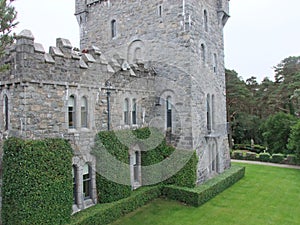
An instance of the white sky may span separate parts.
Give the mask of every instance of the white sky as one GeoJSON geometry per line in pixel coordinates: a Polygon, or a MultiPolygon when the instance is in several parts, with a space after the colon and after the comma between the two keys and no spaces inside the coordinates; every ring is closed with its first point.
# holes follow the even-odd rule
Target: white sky
{"type": "MultiPolygon", "coordinates": [[[[230,0],[230,13],[231,17],[226,24],[224,32],[225,38],[225,60],[226,68],[235,70],[245,79],[255,75],[260,82],[266,76],[272,79],[274,78],[273,66],[277,65],[280,61],[289,56],[300,56],[300,0],[230,0]]],[[[74,15],[75,7],[75,0],[17,0],[14,4],[18,13],[18,20],[20,23],[14,32],[18,33],[25,28],[31,30],[35,38],[35,42],[43,43],[46,52],[49,46],[55,46],[55,41],[57,37],[66,38],[70,40],[73,46],[79,47],[79,31],[76,19],[74,15]]]]}

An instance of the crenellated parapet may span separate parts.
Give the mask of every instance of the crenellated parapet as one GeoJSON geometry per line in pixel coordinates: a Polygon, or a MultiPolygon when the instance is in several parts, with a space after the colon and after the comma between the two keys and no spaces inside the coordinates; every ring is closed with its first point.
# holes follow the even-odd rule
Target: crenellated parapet
{"type": "MultiPolygon", "coordinates": [[[[154,88],[155,73],[149,64],[129,64],[126,60],[116,54],[113,58],[108,58],[95,46],[80,50],[73,47],[69,40],[61,38],[56,39],[56,46],[50,46],[47,53],[42,44],[35,43],[33,34],[28,30],[24,30],[17,36],[16,41],[10,48],[1,63],[9,64],[9,69],[0,74],[0,108],[7,96],[9,106],[7,115],[0,111],[0,138],[6,136],[15,136],[27,138],[60,137],[66,137],[74,145],[74,149],[79,148],[84,152],[88,152],[96,132],[107,128],[107,101],[107,88],[105,84],[108,79],[112,85],[111,102],[112,119],[111,124],[118,129],[123,129],[126,125],[119,122],[122,115],[123,100],[127,98],[141,99],[155,95],[154,88]],[[75,128],[70,128],[68,119],[69,107],[71,96],[76,100],[76,118],[81,118],[80,111],[83,97],[88,102],[87,106],[90,113],[84,129],[79,119],[76,120],[75,128]],[[10,122],[8,128],[1,134],[5,126],[5,114],[10,122]]],[[[140,107],[147,108],[144,103],[140,103],[140,107]]],[[[136,118],[142,117],[140,112],[136,118]]],[[[139,126],[143,125],[140,118],[139,126]]]]}
{"type": "Polygon", "coordinates": [[[46,52],[42,44],[34,42],[34,36],[30,30],[24,30],[16,37],[16,43],[11,46],[4,58],[3,63],[8,64],[10,69],[0,75],[1,84],[4,85],[10,83],[24,83],[28,82],[41,83],[74,84],[93,86],[96,88],[103,86],[106,80],[110,78],[113,74],[119,71],[125,71],[129,77],[130,76],[136,77],[135,69],[138,65],[129,65],[126,60],[116,55],[114,58],[108,58],[102,53],[98,47],[92,46],[86,49],[79,50],[78,48],[73,47],[69,40],[62,38],[56,38],[56,46],[50,46],[48,52],[46,52]]]}

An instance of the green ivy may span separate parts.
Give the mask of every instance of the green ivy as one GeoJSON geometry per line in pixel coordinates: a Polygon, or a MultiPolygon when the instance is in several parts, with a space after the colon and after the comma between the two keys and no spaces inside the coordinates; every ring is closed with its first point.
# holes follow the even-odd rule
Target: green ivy
{"type": "MultiPolygon", "coordinates": [[[[114,157],[119,161],[124,163],[129,164],[128,147],[122,143],[120,141],[116,135],[114,131],[102,131],[104,132],[99,132],[96,138],[95,145],[92,152],[96,157],[97,161],[96,166],[106,167],[110,169],[116,176],[121,176],[124,171],[120,168],[111,168],[109,164],[111,162],[99,161],[103,159],[102,157],[102,152],[103,148],[114,157]],[[107,166],[102,164],[107,163],[107,166]]],[[[130,196],[131,191],[131,187],[127,185],[117,183],[105,178],[105,177],[98,173],[97,172],[96,179],[96,183],[98,198],[99,203],[107,203],[115,201],[130,196]]],[[[99,171],[98,169],[95,171],[99,171]]],[[[127,178],[130,179],[130,177],[127,178]]]]}
{"type": "Polygon", "coordinates": [[[70,145],[65,140],[59,139],[31,140],[24,140],[16,138],[10,138],[4,142],[3,150],[4,150],[3,162],[2,217],[2,222],[7,225],[44,224],[64,224],[69,222],[72,209],[73,199],[72,168],[72,150],[70,145]]]}
{"type": "MultiPolygon", "coordinates": [[[[175,148],[167,144],[162,133],[158,130],[146,128],[140,128],[142,129],[115,131],[107,131],[99,132],[96,138],[95,146],[92,152],[96,157],[97,161],[97,171],[99,171],[99,167],[104,168],[108,168],[116,177],[119,176],[126,177],[129,184],[130,182],[129,168],[127,172],[120,166],[111,167],[109,160],[103,160],[103,152],[107,152],[113,156],[117,160],[124,163],[129,164],[129,148],[126,146],[132,146],[138,144],[141,149],[147,149],[147,151],[142,151],[141,159],[142,173],[143,175],[143,166],[153,165],[162,161],[169,157],[175,150],[175,148]],[[152,143],[161,143],[156,147],[151,150],[152,143]]],[[[100,203],[106,203],[115,201],[129,196],[131,192],[131,187],[126,185],[114,182],[106,178],[101,174],[97,173],[96,183],[98,194],[98,199],[100,203]]],[[[163,183],[178,185],[178,186],[195,187],[197,175],[197,164],[198,162],[196,153],[193,153],[190,159],[180,171],[163,183]]],[[[161,174],[155,174],[163,178],[167,170],[172,170],[172,165],[168,165],[170,166],[163,171],[156,171],[161,174]]]]}

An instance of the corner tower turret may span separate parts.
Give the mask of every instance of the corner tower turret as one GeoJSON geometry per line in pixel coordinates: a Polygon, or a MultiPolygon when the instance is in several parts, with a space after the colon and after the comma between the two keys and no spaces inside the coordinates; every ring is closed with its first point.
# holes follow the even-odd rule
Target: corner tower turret
{"type": "Polygon", "coordinates": [[[155,87],[157,96],[163,99],[169,99],[176,108],[176,113],[168,120],[166,107],[162,104],[159,114],[167,121],[165,127],[170,128],[172,133],[178,134],[182,137],[178,145],[184,149],[196,149],[199,156],[198,183],[217,173],[221,172],[230,165],[227,135],[224,57],[223,29],[229,16],[228,0],[125,0],[121,1],[115,0],[87,0],[83,3],[77,0],[76,13],[81,29],[81,49],[87,49],[91,46],[98,46],[104,54],[110,57],[125,59],[129,64],[148,63],[156,70],[157,74],[155,87]],[[179,127],[178,117],[181,121],[181,127],[179,127]]]}

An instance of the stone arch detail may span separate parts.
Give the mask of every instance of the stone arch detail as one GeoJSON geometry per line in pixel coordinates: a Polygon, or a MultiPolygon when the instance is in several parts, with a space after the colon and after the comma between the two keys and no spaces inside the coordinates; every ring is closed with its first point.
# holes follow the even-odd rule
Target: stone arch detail
{"type": "Polygon", "coordinates": [[[135,40],[131,42],[128,47],[127,58],[128,63],[131,64],[135,64],[139,62],[142,62],[146,60],[145,57],[145,45],[143,41],[139,40],[135,40]]]}

